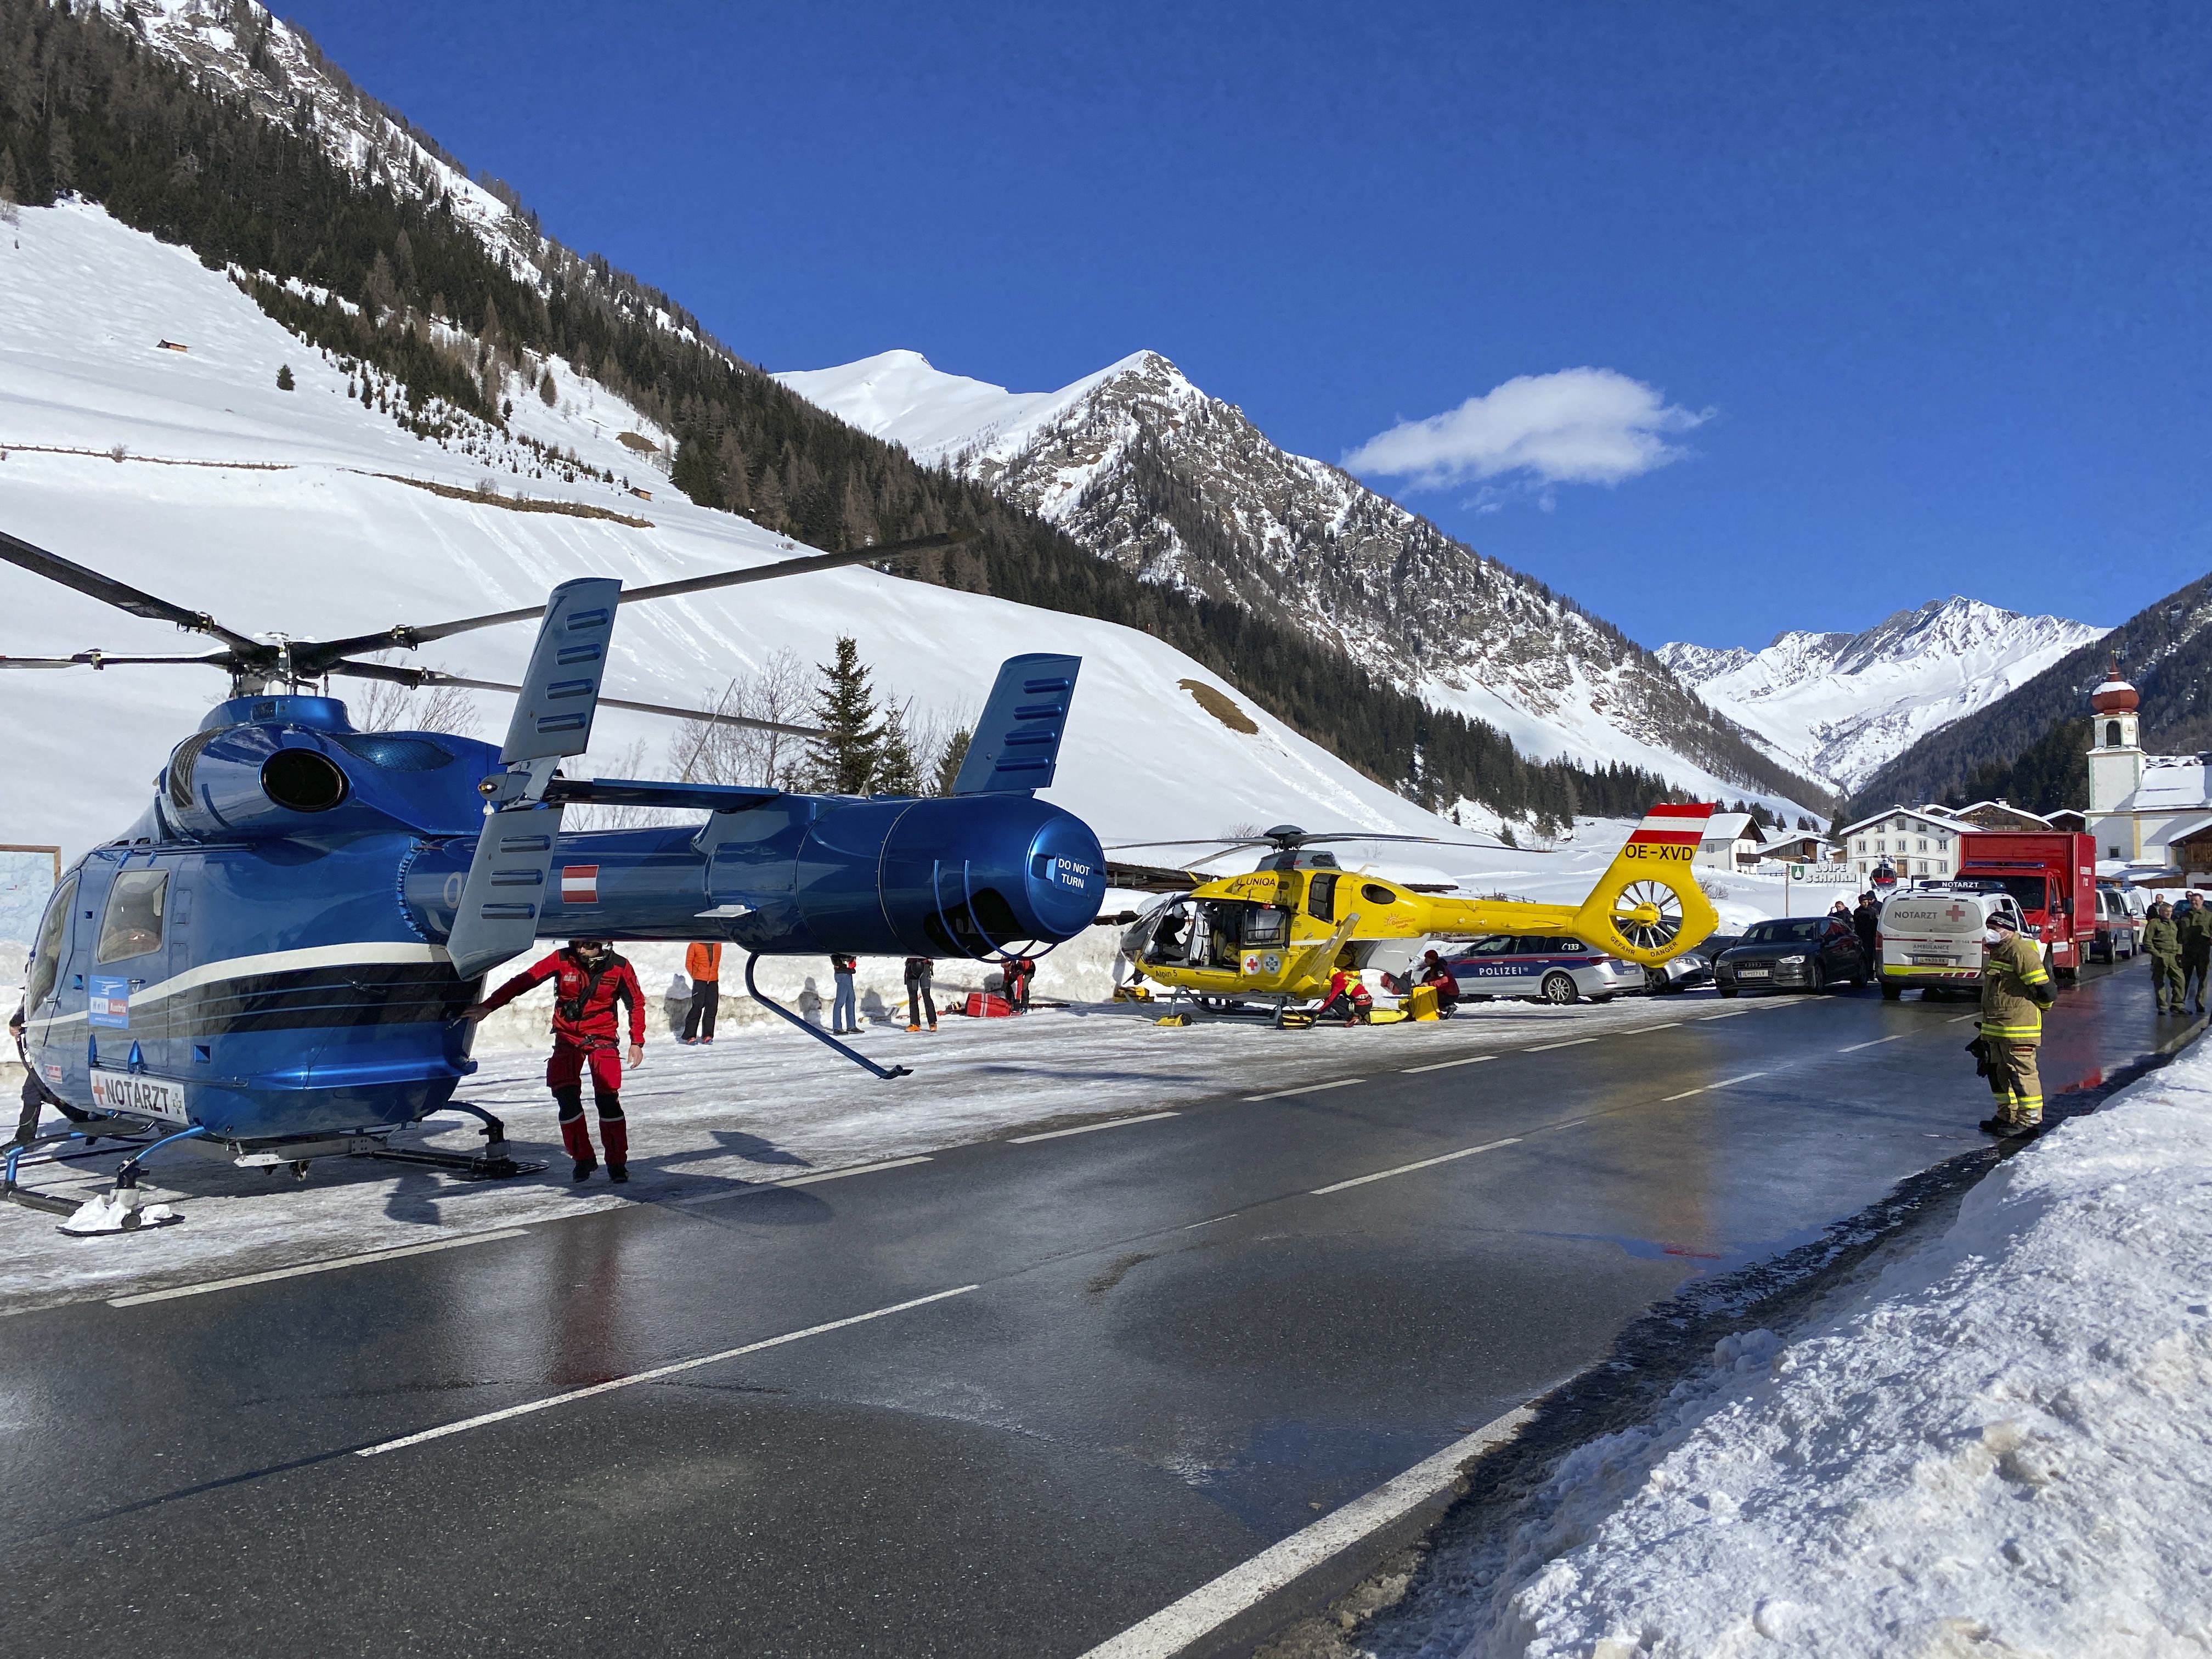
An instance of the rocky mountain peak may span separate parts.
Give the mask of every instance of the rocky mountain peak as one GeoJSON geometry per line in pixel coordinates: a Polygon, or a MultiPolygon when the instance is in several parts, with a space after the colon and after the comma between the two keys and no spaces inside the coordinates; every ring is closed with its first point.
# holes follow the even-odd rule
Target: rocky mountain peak
{"type": "Polygon", "coordinates": [[[1811,803],[1818,796],[1700,702],[1662,661],[1532,578],[1480,555],[1331,464],[1281,450],[1236,405],[1201,391],[1164,355],[1143,349],[1054,392],[1020,393],[939,372],[914,353],[887,353],[841,368],[779,375],[789,387],[850,422],[988,487],[1147,580],[1283,622],[1339,649],[1378,678],[1502,727],[1525,753],[1651,767],[1698,787],[1811,803]]]}

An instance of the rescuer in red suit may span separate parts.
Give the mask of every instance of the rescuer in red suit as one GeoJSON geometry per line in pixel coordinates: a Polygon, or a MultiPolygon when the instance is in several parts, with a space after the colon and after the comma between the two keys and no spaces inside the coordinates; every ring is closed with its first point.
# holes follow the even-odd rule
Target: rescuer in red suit
{"type": "Polygon", "coordinates": [[[620,1101],[623,1058],[618,1055],[619,1007],[627,1005],[630,1040],[626,1060],[632,1068],[641,1063],[644,1036],[643,994],[632,966],[600,940],[574,939],[500,987],[494,994],[463,1011],[463,1018],[477,1021],[547,980],[558,978],[552,1029],[556,1040],[547,1071],[547,1082],[558,1106],[562,1144],[574,1161],[574,1180],[585,1181],[598,1165],[581,1106],[581,1075],[589,1066],[611,1180],[627,1182],[627,1126],[620,1101]]]}

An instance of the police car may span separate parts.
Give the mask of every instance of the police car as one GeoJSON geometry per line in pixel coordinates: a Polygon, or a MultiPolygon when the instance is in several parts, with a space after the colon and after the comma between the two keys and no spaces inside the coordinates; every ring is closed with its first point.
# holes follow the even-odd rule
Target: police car
{"type": "Polygon", "coordinates": [[[1459,984],[1462,999],[1530,998],[1557,1005],[1570,1005],[1583,998],[1601,1003],[1623,992],[1644,988],[1643,969],[1607,955],[1574,937],[1494,935],[1457,945],[1444,961],[1459,984]]]}

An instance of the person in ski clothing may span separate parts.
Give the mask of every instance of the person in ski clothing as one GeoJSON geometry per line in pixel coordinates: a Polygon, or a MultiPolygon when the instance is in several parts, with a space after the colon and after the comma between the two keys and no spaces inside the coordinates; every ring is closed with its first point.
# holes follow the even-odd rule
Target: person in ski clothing
{"type": "Polygon", "coordinates": [[[832,1035],[851,1035],[859,1033],[855,986],[856,958],[851,955],[834,954],[831,957],[835,985],[832,1035]]]}
{"type": "Polygon", "coordinates": [[[2212,909],[2208,909],[2201,894],[2191,889],[2173,921],[2179,940],[2184,998],[2199,1012],[2205,1011],[2204,994],[2208,968],[2212,968],[2212,909]]]}
{"type": "Polygon", "coordinates": [[[1316,1019],[1341,1018],[1346,1026],[1370,1023],[1373,1000],[1359,975],[1338,968],[1329,981],[1324,1002],[1316,1016],[1316,1019]]]}
{"type": "Polygon", "coordinates": [[[2034,1132],[2041,1127],[2043,1100],[2036,1056],[2041,1040],[2043,1012],[2055,1003],[2055,994],[2039,946],[2015,933],[2010,916],[2001,911],[1992,916],[1986,933],[1979,1036],[1990,1086],[1997,1103],[1993,1116],[1978,1125],[1986,1133],[2006,1137],[2034,1132]]]}
{"type": "Polygon", "coordinates": [[[1881,968],[1879,944],[1880,912],[1871,891],[1862,893],[1850,918],[1863,957],[1869,973],[1879,974],[1881,968]]]}
{"type": "Polygon", "coordinates": [[[931,990],[934,959],[918,956],[907,958],[904,966],[904,979],[909,1017],[908,1032],[919,1032],[922,1028],[921,1022],[926,1014],[928,1030],[933,1033],[938,1028],[938,1018],[931,990]]]}
{"type": "Polygon", "coordinates": [[[2184,981],[2181,963],[2182,940],[2168,905],[2163,899],[2153,902],[2142,934],[2142,947],[2150,958],[2157,1012],[2182,1012],[2184,981]]]}
{"type": "Polygon", "coordinates": [[[21,1114],[14,1139],[15,1143],[27,1146],[36,1138],[38,1127],[46,1105],[54,1105],[70,1122],[89,1122],[95,1115],[64,1103],[47,1088],[29,1058],[26,1037],[26,1008],[21,1005],[9,1019],[8,1030],[26,1073],[21,1093],[21,1114]]]}
{"type": "Polygon", "coordinates": [[[1424,953],[1419,983],[1434,990],[1437,1011],[1439,1018],[1449,1018],[1455,1009],[1462,993],[1457,980],[1443,961],[1437,951],[1431,949],[1424,953]]]}
{"type": "Polygon", "coordinates": [[[718,942],[693,942],[687,948],[684,968],[693,988],[678,1041],[687,1046],[698,1042],[712,1044],[719,1002],[719,966],[722,946],[718,942]]]}
{"type": "Polygon", "coordinates": [[[556,981],[552,1031],[556,1040],[545,1076],[558,1108],[562,1143],[574,1162],[574,1180],[583,1181],[599,1166],[581,1107],[581,1076],[590,1070],[611,1181],[627,1182],[628,1132],[619,1095],[623,1060],[617,1049],[621,1009],[627,1007],[629,1034],[627,1065],[641,1065],[645,1036],[644,996],[632,966],[600,940],[573,939],[462,1012],[462,1018],[478,1020],[550,978],[556,981]]]}
{"type": "Polygon", "coordinates": [[[1003,976],[1006,998],[1012,1012],[1025,1013],[1030,1007],[1030,996],[1036,965],[1035,960],[1025,956],[1007,958],[1003,976]]]}

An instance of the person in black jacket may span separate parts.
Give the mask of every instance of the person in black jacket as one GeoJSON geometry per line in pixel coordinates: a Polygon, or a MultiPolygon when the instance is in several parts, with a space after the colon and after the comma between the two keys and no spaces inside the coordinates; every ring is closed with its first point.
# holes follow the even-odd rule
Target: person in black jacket
{"type": "Polygon", "coordinates": [[[1880,913],[1871,892],[1863,892],[1850,919],[1869,974],[1878,976],[1881,969],[1878,940],[1880,913]]]}
{"type": "Polygon", "coordinates": [[[27,1146],[37,1137],[38,1126],[46,1106],[52,1105],[72,1122],[88,1122],[95,1115],[65,1104],[47,1088],[29,1059],[25,1035],[26,1009],[20,1006],[9,1020],[9,1031],[26,1073],[21,1093],[21,1114],[13,1142],[27,1146]]]}
{"type": "Polygon", "coordinates": [[[908,998],[909,1033],[921,1031],[925,1015],[928,1030],[934,1032],[938,1028],[938,1018],[931,988],[934,959],[918,956],[907,958],[904,964],[904,981],[908,998]]]}

